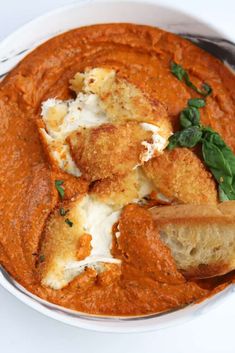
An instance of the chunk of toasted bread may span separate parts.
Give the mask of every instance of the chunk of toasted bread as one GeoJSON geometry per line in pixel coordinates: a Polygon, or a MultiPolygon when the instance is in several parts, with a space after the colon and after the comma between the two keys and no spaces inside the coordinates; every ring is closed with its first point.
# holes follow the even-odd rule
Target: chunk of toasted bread
{"type": "Polygon", "coordinates": [[[182,205],[159,207],[153,208],[151,211],[162,241],[170,248],[177,265],[177,268],[181,270],[184,275],[189,278],[207,278],[222,275],[229,272],[235,268],[235,201],[229,201],[216,205],[182,205]]]}

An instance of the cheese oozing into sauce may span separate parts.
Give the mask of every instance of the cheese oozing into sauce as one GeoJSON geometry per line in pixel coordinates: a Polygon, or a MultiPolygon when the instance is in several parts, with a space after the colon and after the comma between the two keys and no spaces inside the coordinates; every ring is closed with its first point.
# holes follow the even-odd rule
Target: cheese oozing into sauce
{"type": "Polygon", "coordinates": [[[112,241],[112,230],[113,226],[118,220],[120,215],[120,211],[114,211],[113,208],[100,201],[93,200],[92,196],[87,195],[77,202],[73,209],[71,210],[73,215],[73,227],[76,227],[75,233],[73,229],[67,235],[74,238],[65,240],[64,249],[58,246],[56,242],[57,234],[52,235],[54,238],[52,242],[53,249],[52,250],[53,255],[46,264],[46,268],[42,280],[42,284],[57,290],[62,288],[69,284],[73,279],[84,271],[86,267],[95,269],[97,273],[99,273],[105,270],[105,264],[119,264],[121,260],[113,258],[111,253],[112,241]],[[85,234],[91,234],[91,251],[89,255],[82,260],[77,261],[76,256],[77,249],[76,245],[80,237],[85,234]]]}

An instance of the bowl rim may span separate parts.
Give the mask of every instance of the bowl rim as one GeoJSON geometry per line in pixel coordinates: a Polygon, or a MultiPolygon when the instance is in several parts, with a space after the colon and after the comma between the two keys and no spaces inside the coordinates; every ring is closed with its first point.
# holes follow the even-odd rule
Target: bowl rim
{"type": "Polygon", "coordinates": [[[206,299],[201,302],[191,304],[183,308],[174,310],[166,313],[154,314],[144,317],[137,317],[137,320],[119,317],[115,318],[110,317],[102,318],[87,314],[77,312],[49,302],[38,297],[27,290],[17,282],[0,266],[0,285],[11,294],[29,307],[35,310],[39,313],[45,316],[74,327],[91,330],[92,331],[110,333],[140,333],[156,331],[162,329],[174,327],[180,324],[186,323],[209,312],[217,307],[223,302],[228,301],[235,292],[235,285],[231,284],[221,291],[206,299]],[[156,322],[152,323],[150,322],[154,319],[156,322]],[[8,280],[5,278],[7,277],[11,278],[8,280]]]}
{"type": "MultiPolygon", "coordinates": [[[[235,292],[235,286],[231,285],[220,292],[198,304],[193,304],[184,308],[166,313],[150,315],[145,317],[140,317],[142,324],[134,326],[124,324],[124,322],[128,323],[128,321],[120,317],[116,319],[113,326],[110,318],[105,318],[105,321],[100,321],[100,319],[92,315],[81,314],[43,300],[29,292],[19,284],[8,274],[9,280],[2,274],[7,273],[0,265],[0,285],[22,302],[42,314],[61,322],[77,327],[100,332],[116,332],[120,333],[143,332],[148,332],[174,326],[191,320],[196,316],[203,314],[206,311],[210,310],[229,297],[235,292]],[[147,324],[154,318],[167,318],[161,322],[161,321],[151,325],[147,324]],[[77,314],[76,319],[67,315],[69,312],[77,314]],[[182,316],[175,315],[175,313],[182,313],[182,316]],[[193,307],[193,312],[187,310],[193,307]],[[170,317],[170,322],[166,319],[170,317]]],[[[78,2],[64,5],[40,15],[20,26],[0,42],[0,52],[20,31],[24,31],[32,25],[66,11],[83,7],[92,4],[98,5],[112,3],[108,0],[83,0],[78,2]]],[[[120,4],[125,6],[127,4],[134,4],[150,5],[163,8],[170,11],[183,14],[207,25],[212,31],[216,32],[223,38],[227,38],[232,39],[219,28],[209,22],[201,21],[199,17],[193,15],[186,11],[182,11],[173,6],[165,6],[163,1],[145,0],[131,0],[127,1],[113,0],[112,4],[120,4]]],[[[135,322],[129,318],[129,321],[135,322]]],[[[63,31],[59,33],[62,33],[67,31],[63,31]]],[[[32,49],[34,51],[35,45],[32,49]]],[[[37,43],[37,45],[42,43],[37,43]]]]}
{"type": "Polygon", "coordinates": [[[80,0],[77,2],[72,2],[68,4],[63,5],[51,10],[45,12],[38,16],[37,16],[30,20],[19,26],[5,37],[0,40],[0,51],[2,46],[3,46],[16,35],[19,31],[27,29],[31,25],[36,23],[43,19],[49,18],[50,16],[58,14],[66,10],[77,8],[81,8],[87,5],[92,4],[102,5],[103,4],[118,4],[118,3],[123,5],[132,3],[133,5],[138,4],[157,6],[166,9],[164,10],[174,11],[179,13],[184,14],[204,24],[207,24],[213,31],[218,32],[221,36],[221,38],[225,38],[235,42],[235,38],[231,37],[229,33],[224,32],[224,30],[210,21],[206,22],[200,19],[200,17],[196,15],[192,15],[189,11],[185,11],[180,10],[175,6],[165,5],[163,0],[110,0],[112,1],[106,0],[80,0]]]}

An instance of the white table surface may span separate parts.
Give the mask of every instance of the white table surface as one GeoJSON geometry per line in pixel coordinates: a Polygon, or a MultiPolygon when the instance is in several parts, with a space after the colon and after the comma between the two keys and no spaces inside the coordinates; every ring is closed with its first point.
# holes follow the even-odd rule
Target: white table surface
{"type": "MultiPolygon", "coordinates": [[[[115,353],[119,352],[130,353],[158,353],[225,353],[235,353],[235,294],[222,304],[209,313],[183,325],[151,333],[137,334],[103,334],[70,327],[42,315],[29,308],[0,287],[0,353],[56,353],[89,352],[115,353]]],[[[2,39],[22,24],[47,11],[72,2],[68,0],[0,0],[0,39],[2,39]]],[[[235,40],[235,26],[234,22],[235,6],[235,0],[165,0],[164,4],[174,6],[200,17],[211,23],[215,23],[222,30],[235,40]]]]}

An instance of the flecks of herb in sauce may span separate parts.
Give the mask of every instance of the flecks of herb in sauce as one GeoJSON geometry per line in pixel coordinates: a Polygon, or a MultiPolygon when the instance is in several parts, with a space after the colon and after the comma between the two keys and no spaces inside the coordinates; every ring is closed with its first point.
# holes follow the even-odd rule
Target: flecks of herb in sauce
{"type": "Polygon", "coordinates": [[[73,223],[70,219],[66,218],[65,220],[65,224],[66,222],[70,228],[71,227],[73,226],[73,223]]]}
{"type": "Polygon", "coordinates": [[[59,210],[59,212],[61,216],[65,216],[69,211],[70,210],[65,210],[65,209],[61,207],[59,210]]]}
{"type": "Polygon", "coordinates": [[[39,254],[38,261],[40,263],[41,263],[45,261],[45,255],[41,254],[40,256],[39,254]]]}

